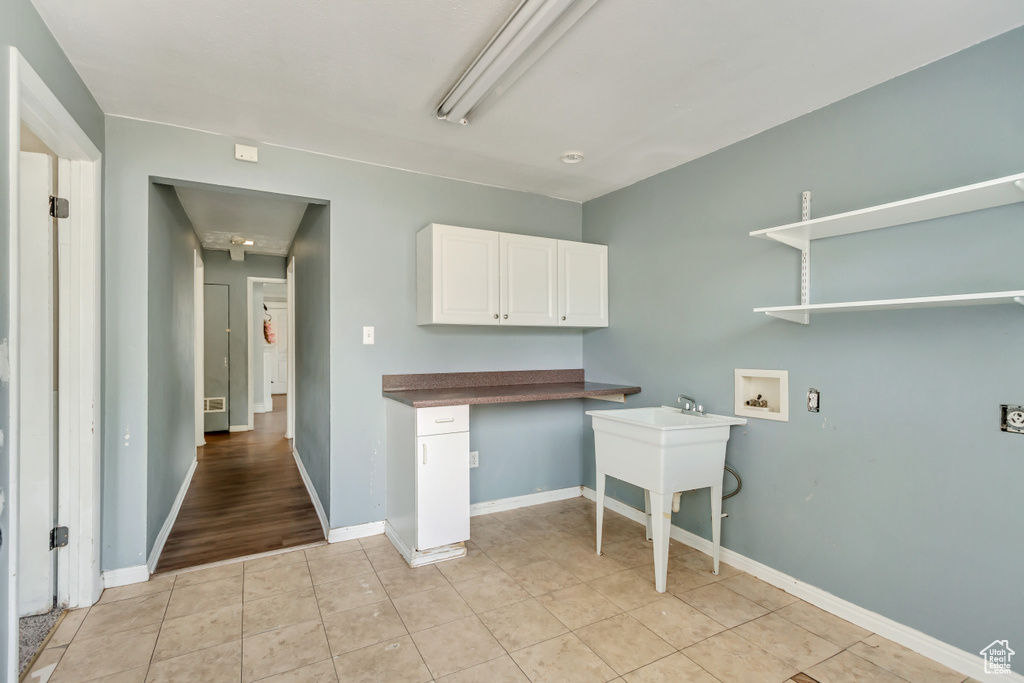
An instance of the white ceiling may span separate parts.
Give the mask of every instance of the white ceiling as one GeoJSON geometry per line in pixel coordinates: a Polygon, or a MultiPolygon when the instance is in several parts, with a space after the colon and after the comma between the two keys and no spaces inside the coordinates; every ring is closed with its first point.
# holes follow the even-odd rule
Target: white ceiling
{"type": "Polygon", "coordinates": [[[205,249],[228,250],[231,238],[236,236],[254,240],[255,245],[243,247],[246,253],[285,256],[308,204],[302,200],[248,193],[236,193],[191,187],[175,186],[175,190],[205,249]]]}
{"type": "Polygon", "coordinates": [[[106,113],[162,122],[432,174],[582,201],[598,196],[703,155],[1023,24],[1024,1],[1004,0],[602,0],[500,98],[464,127],[434,119],[432,110],[520,0],[217,0],[32,0],[106,113]],[[558,160],[569,149],[585,153],[584,162],[569,167],[558,160]]]}

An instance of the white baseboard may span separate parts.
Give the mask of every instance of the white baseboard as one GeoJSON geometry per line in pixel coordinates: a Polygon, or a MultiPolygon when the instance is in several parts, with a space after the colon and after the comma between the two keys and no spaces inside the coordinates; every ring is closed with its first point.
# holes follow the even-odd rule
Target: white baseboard
{"type": "MultiPolygon", "coordinates": [[[[722,562],[746,572],[823,610],[888,639],[965,675],[980,680],[984,675],[984,661],[980,656],[969,653],[917,630],[836,596],[820,588],[811,585],[722,546],[720,558],[722,562]]],[[[714,546],[711,541],[672,524],[670,534],[671,538],[710,555],[714,546]]],[[[645,524],[645,513],[610,497],[605,496],[605,508],[623,515],[640,524],[645,524]]],[[[1013,673],[998,678],[1007,683],[1024,683],[1024,675],[1013,673]]],[[[590,500],[596,500],[596,492],[588,487],[583,487],[583,495],[590,500]]]]}
{"type": "Polygon", "coordinates": [[[357,525],[330,529],[328,536],[328,543],[334,543],[377,535],[381,534],[385,532],[385,521],[381,520],[357,525]]]}
{"type": "Polygon", "coordinates": [[[405,543],[389,522],[385,524],[385,534],[395,548],[412,568],[420,567],[466,556],[467,550],[465,543],[459,542],[423,551],[414,550],[405,543]]]}
{"type": "Polygon", "coordinates": [[[499,512],[551,502],[579,497],[583,488],[580,485],[566,488],[540,492],[531,494],[477,503],[470,506],[470,515],[475,516],[499,512]]]}
{"type": "Polygon", "coordinates": [[[261,414],[267,412],[264,404],[260,403],[254,403],[253,408],[253,412],[257,414],[261,414]]]}
{"type": "Polygon", "coordinates": [[[182,483],[166,519],[156,539],[147,563],[150,574],[154,572],[161,553],[175,522],[197,466],[197,459],[194,457],[182,483]]]}
{"type": "Polygon", "coordinates": [[[329,538],[330,527],[327,516],[320,500],[297,450],[293,447],[293,456],[297,465],[300,474],[318,516],[325,538],[329,538]]]}
{"type": "Polygon", "coordinates": [[[228,432],[241,432],[250,431],[250,427],[246,424],[242,425],[230,425],[228,432]]]}
{"type": "Polygon", "coordinates": [[[150,576],[150,572],[147,565],[138,565],[119,569],[104,571],[101,575],[102,585],[104,589],[145,582],[149,580],[150,576]]]}

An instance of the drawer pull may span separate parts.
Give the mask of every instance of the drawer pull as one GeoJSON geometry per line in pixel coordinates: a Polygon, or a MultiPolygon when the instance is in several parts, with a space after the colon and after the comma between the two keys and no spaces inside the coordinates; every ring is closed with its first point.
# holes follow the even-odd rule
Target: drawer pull
{"type": "Polygon", "coordinates": [[[427,445],[423,443],[422,448],[422,464],[425,465],[427,464],[427,445]]]}
{"type": "Polygon", "coordinates": [[[455,421],[455,417],[449,417],[447,418],[439,418],[435,419],[435,423],[450,423],[455,421]]]}

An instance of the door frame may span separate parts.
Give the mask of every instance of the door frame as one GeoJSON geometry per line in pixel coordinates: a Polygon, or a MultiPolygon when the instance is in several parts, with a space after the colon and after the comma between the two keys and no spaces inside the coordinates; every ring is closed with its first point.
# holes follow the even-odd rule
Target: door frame
{"type": "MultiPolygon", "coordinates": [[[[247,424],[250,431],[254,429],[254,360],[253,356],[254,352],[253,306],[254,294],[254,284],[259,283],[287,284],[288,280],[284,278],[259,277],[249,276],[246,283],[247,295],[246,317],[247,321],[247,414],[248,420],[247,424]]],[[[294,304],[290,296],[287,305],[289,321],[294,317],[294,304]]],[[[292,390],[293,386],[290,381],[288,385],[287,400],[288,404],[292,404],[293,394],[292,390]]]]}
{"type": "MultiPolygon", "coordinates": [[[[72,530],[69,546],[57,554],[57,600],[74,608],[95,604],[102,590],[100,572],[101,334],[101,250],[102,154],[18,50],[9,47],[9,124],[7,132],[10,204],[7,218],[9,227],[10,319],[10,395],[16,397],[20,380],[19,371],[20,352],[17,327],[20,294],[19,249],[20,126],[24,122],[58,157],[60,192],[70,200],[73,212],[58,235],[58,243],[68,250],[68,259],[59,259],[58,428],[58,518],[72,530]]],[[[16,678],[18,655],[17,578],[18,534],[9,531],[8,612],[7,677],[16,678]]],[[[19,431],[20,407],[14,399],[9,402],[9,444],[10,462],[8,482],[9,530],[19,528],[19,431]]]]}
{"type": "Polygon", "coordinates": [[[195,388],[195,438],[197,447],[205,445],[205,319],[205,265],[199,249],[194,249],[194,336],[195,388]]]}
{"type": "Polygon", "coordinates": [[[295,412],[295,404],[293,400],[295,393],[295,323],[294,319],[295,299],[295,260],[294,256],[289,259],[286,274],[287,286],[286,284],[288,312],[288,333],[287,383],[286,430],[285,437],[290,439],[294,438],[295,412]]]}

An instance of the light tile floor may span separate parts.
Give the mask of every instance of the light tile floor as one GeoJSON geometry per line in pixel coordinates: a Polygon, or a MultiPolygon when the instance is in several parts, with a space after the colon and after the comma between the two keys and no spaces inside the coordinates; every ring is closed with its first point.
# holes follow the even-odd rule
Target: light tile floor
{"type": "Polygon", "coordinates": [[[105,590],[97,606],[69,613],[27,678],[38,683],[177,681],[294,683],[361,682],[418,683],[435,680],[452,683],[577,682],[589,681],[743,683],[794,681],[828,683],[960,683],[965,677],[915,653],[831,615],[725,564],[719,576],[711,575],[709,557],[673,541],[667,594],[654,591],[652,551],[639,524],[611,512],[605,516],[603,557],[594,554],[595,506],[581,498],[473,518],[467,558],[410,570],[383,535],[150,579],[147,583],[105,590]]]}

